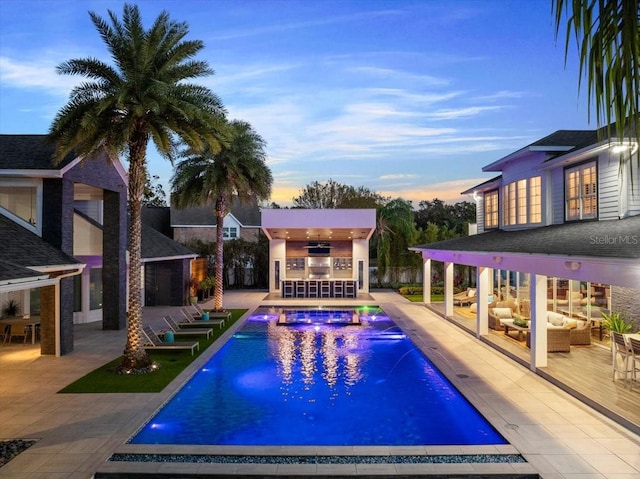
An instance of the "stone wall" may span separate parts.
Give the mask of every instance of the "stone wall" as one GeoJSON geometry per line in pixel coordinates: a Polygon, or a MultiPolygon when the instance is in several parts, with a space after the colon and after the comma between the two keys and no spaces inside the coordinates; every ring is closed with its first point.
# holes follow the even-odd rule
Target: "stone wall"
{"type": "Polygon", "coordinates": [[[611,304],[612,312],[617,312],[622,314],[627,321],[631,321],[634,325],[632,331],[636,332],[640,330],[640,290],[636,289],[613,286],[611,288],[611,304]]]}

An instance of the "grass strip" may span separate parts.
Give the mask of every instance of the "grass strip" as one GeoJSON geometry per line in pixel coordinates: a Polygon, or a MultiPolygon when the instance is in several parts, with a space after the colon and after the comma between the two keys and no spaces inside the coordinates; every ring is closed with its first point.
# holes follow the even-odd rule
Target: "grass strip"
{"type": "Polygon", "coordinates": [[[223,328],[212,325],[213,333],[211,338],[207,339],[202,336],[193,336],[176,338],[176,341],[193,341],[198,340],[200,344],[199,350],[192,357],[189,351],[174,351],[170,350],[158,351],[148,351],[150,358],[159,364],[160,368],[153,372],[139,375],[123,375],[114,373],[115,368],[123,361],[121,356],[87,374],[59,391],[59,393],[156,393],[161,391],[198,357],[233,324],[248,310],[244,309],[230,309],[231,315],[230,321],[226,321],[223,328]]]}

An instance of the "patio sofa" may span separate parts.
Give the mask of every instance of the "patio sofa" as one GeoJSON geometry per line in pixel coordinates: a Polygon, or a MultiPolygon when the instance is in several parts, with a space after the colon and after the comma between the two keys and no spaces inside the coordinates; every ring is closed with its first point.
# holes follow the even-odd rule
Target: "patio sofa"
{"type": "MultiPolygon", "coordinates": [[[[570,352],[570,336],[571,330],[563,328],[547,328],[547,352],[570,352]]],[[[530,348],[530,332],[526,331],[526,346],[530,348]]]]}
{"type": "Polygon", "coordinates": [[[591,322],[587,320],[574,319],[552,311],[547,311],[547,329],[553,330],[562,329],[568,329],[570,332],[570,345],[591,345],[591,322]]]}
{"type": "Polygon", "coordinates": [[[518,307],[514,300],[508,300],[504,301],[495,301],[488,305],[488,324],[489,328],[499,331],[503,331],[504,327],[500,320],[503,319],[514,319],[518,314],[518,307]]]}

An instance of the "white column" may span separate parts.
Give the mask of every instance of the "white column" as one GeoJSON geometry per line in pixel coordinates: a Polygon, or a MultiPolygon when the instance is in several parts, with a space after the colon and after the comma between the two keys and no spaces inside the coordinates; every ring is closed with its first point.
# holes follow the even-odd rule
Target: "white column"
{"type": "Polygon", "coordinates": [[[476,293],[477,308],[476,319],[476,333],[478,337],[488,334],[488,303],[487,299],[489,294],[489,276],[490,268],[477,266],[476,271],[476,284],[477,288],[476,293]]]}
{"type": "Polygon", "coordinates": [[[530,369],[534,371],[539,367],[547,367],[547,323],[546,319],[547,303],[546,299],[547,293],[547,276],[543,275],[534,275],[532,272],[531,277],[530,299],[531,303],[530,340],[530,369]]]}
{"type": "Polygon", "coordinates": [[[55,300],[54,310],[55,342],[55,355],[60,358],[61,355],[61,328],[60,324],[61,320],[60,313],[60,284],[59,280],[55,282],[54,289],[54,302],[55,300]]]}
{"type": "Polygon", "coordinates": [[[423,259],[423,301],[426,305],[431,303],[431,259],[423,259]]]}
{"type": "Polygon", "coordinates": [[[444,283],[445,303],[445,316],[453,316],[453,281],[454,263],[450,262],[444,262],[444,271],[445,279],[444,283]]]}

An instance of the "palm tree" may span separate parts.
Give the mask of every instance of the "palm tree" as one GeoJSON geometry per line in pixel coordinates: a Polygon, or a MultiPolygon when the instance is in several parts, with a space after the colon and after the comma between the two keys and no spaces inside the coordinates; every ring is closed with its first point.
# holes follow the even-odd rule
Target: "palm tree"
{"type": "Polygon", "coordinates": [[[57,162],[71,152],[84,158],[92,158],[104,149],[112,157],[125,153],[129,162],[128,183],[128,198],[130,221],[128,244],[130,254],[127,339],[121,370],[147,371],[152,363],[143,347],[141,289],[141,207],[146,177],[146,149],[151,140],[162,156],[171,160],[176,152],[176,140],[180,139],[196,150],[219,148],[224,124],[224,111],[220,100],[209,89],[187,82],[191,79],[213,74],[207,63],[192,59],[203,47],[202,41],[183,40],[189,31],[186,23],[172,21],[166,12],[161,13],[149,29],[144,30],[137,6],[125,4],[122,22],[109,10],[110,24],[91,11],[90,17],[110,53],[112,65],[94,58],[72,59],[58,66],[58,73],[83,76],[89,78],[71,91],[69,102],[58,112],[50,128],[49,136],[56,143],[55,158],[57,162]]]}
{"type": "MultiPolygon", "coordinates": [[[[579,86],[585,74],[589,99],[594,101],[598,126],[606,125],[604,132],[611,139],[611,125],[615,124],[616,135],[619,141],[624,141],[625,136],[638,137],[640,130],[640,5],[637,0],[551,0],[555,14],[555,28],[558,35],[565,11],[569,12],[565,45],[565,59],[568,55],[569,49],[573,36],[578,45],[580,64],[579,86]]],[[[640,167],[640,151],[637,151],[637,160],[640,167]]]]}
{"type": "Polygon", "coordinates": [[[377,252],[378,284],[381,285],[391,265],[400,266],[402,261],[401,254],[406,251],[408,247],[413,245],[417,237],[414,219],[414,213],[410,202],[397,197],[377,210],[377,220],[376,231],[374,235],[374,242],[377,252]]]}
{"type": "Polygon", "coordinates": [[[223,311],[223,229],[224,217],[228,214],[230,205],[234,198],[247,202],[252,200],[263,201],[270,198],[273,180],[271,172],[265,162],[265,141],[246,122],[235,120],[229,123],[229,144],[223,146],[219,152],[208,150],[200,153],[187,149],[182,155],[184,159],[178,164],[171,181],[172,187],[172,204],[179,208],[213,202],[216,219],[216,254],[214,276],[214,311],[223,311]]]}

